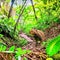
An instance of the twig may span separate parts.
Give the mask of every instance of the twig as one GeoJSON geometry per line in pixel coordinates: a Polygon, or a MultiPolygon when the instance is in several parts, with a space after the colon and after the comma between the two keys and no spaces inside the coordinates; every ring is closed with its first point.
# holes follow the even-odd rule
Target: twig
{"type": "Polygon", "coordinates": [[[23,55],[26,57],[32,60],[35,60],[32,58],[28,55],[23,55]]]}
{"type": "Polygon", "coordinates": [[[3,56],[4,55],[0,53],[0,56],[5,60],[7,59],[3,56]]]}

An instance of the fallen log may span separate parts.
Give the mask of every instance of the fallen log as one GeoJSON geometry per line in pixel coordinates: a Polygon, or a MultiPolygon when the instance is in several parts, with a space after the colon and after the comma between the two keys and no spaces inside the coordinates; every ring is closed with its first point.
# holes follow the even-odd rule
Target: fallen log
{"type": "Polygon", "coordinates": [[[33,42],[33,40],[24,33],[23,32],[19,34],[19,36],[25,39],[29,42],[33,42]]]}

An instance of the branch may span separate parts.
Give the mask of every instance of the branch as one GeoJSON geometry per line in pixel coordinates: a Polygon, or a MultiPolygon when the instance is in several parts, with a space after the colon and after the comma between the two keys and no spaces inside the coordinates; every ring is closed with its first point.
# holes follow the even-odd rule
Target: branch
{"type": "Polygon", "coordinates": [[[24,4],[23,5],[20,10],[21,12],[19,15],[19,16],[16,23],[14,28],[14,32],[15,32],[17,24],[18,24],[20,17],[21,17],[26,6],[27,5],[25,5],[27,0],[25,0],[24,4]]]}
{"type": "Polygon", "coordinates": [[[30,0],[32,5],[35,17],[36,21],[37,19],[36,12],[34,6],[33,2],[34,1],[30,0]]]}
{"type": "Polygon", "coordinates": [[[11,6],[9,11],[8,18],[9,18],[12,11],[13,5],[15,0],[11,0],[11,6]]]}

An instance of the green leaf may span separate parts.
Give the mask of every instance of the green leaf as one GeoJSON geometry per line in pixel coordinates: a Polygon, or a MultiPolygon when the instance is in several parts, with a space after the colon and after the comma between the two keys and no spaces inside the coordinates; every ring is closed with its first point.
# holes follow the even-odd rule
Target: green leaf
{"type": "Polygon", "coordinates": [[[53,58],[48,58],[45,60],[53,60],[53,58]]]}
{"type": "Polygon", "coordinates": [[[11,46],[9,50],[10,51],[14,52],[15,48],[15,46],[11,46]]]}
{"type": "Polygon", "coordinates": [[[58,36],[51,40],[48,44],[46,48],[46,52],[49,56],[53,56],[55,54],[60,50],[60,35],[58,35],[58,36]]]}
{"type": "Polygon", "coordinates": [[[16,55],[19,56],[24,56],[22,55],[32,52],[29,50],[22,50],[22,48],[17,48],[16,51],[17,49],[16,55]]]}
{"type": "Polygon", "coordinates": [[[3,51],[7,50],[6,49],[6,46],[1,45],[0,48],[0,52],[3,51]]]}
{"type": "Polygon", "coordinates": [[[23,50],[20,48],[15,49],[17,50],[16,55],[18,56],[22,56],[23,54],[23,50]]]}
{"type": "Polygon", "coordinates": [[[0,53],[2,50],[2,46],[0,46],[0,53]]]}
{"type": "Polygon", "coordinates": [[[5,51],[7,47],[5,46],[3,46],[3,50],[1,51],[5,51]]]}
{"type": "Polygon", "coordinates": [[[0,34],[0,38],[4,37],[2,36],[4,35],[0,34]]]}

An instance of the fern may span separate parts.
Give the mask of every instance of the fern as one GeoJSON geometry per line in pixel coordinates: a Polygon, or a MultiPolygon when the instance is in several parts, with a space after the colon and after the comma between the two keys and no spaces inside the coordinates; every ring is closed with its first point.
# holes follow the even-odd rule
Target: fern
{"type": "Polygon", "coordinates": [[[48,44],[46,48],[46,52],[49,56],[53,56],[55,54],[60,50],[60,35],[58,35],[58,36],[51,40],[48,44]]]}

